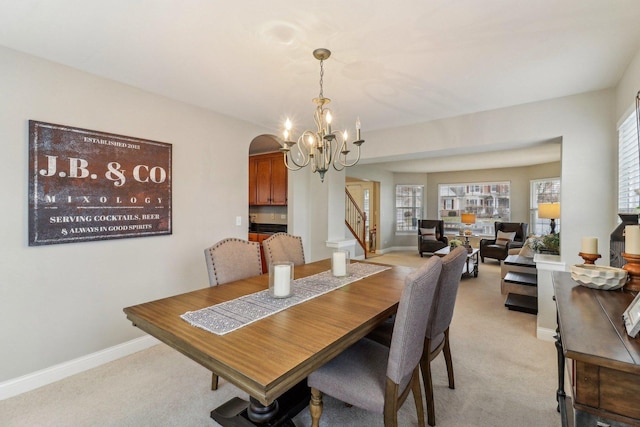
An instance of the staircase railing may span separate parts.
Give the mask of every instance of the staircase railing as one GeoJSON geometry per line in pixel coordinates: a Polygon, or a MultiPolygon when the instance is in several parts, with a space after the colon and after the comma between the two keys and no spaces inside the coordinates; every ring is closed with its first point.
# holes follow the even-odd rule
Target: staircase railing
{"type": "Polygon", "coordinates": [[[367,258],[368,251],[366,241],[366,213],[362,211],[353,198],[348,189],[345,188],[345,223],[346,225],[363,249],[365,258],[367,258]]]}

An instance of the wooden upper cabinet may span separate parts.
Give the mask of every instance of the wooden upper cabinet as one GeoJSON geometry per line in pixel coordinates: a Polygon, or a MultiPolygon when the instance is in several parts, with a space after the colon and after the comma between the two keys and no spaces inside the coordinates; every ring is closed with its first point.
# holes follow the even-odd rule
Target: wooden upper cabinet
{"type": "Polygon", "coordinates": [[[286,167],[283,162],[282,153],[269,153],[269,154],[250,156],[249,161],[249,205],[287,205],[287,180],[288,176],[286,167]]]}

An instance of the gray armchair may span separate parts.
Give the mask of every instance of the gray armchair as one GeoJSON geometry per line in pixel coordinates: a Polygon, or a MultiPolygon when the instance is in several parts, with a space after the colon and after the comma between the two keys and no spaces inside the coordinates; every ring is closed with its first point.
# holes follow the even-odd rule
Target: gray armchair
{"type": "Polygon", "coordinates": [[[419,220],[418,237],[418,243],[420,256],[422,257],[425,252],[429,253],[433,253],[447,246],[448,244],[448,240],[444,233],[444,220],[419,220]],[[431,230],[435,231],[435,234],[426,233],[426,230],[431,230]]]}
{"type": "Polygon", "coordinates": [[[527,238],[528,224],[524,223],[502,222],[495,222],[495,235],[494,239],[480,239],[480,256],[483,263],[484,263],[485,257],[497,259],[499,261],[504,260],[508,255],[510,249],[518,248],[522,248],[527,238]],[[506,233],[515,233],[513,240],[509,242],[500,241],[498,238],[499,232],[506,233]]]}

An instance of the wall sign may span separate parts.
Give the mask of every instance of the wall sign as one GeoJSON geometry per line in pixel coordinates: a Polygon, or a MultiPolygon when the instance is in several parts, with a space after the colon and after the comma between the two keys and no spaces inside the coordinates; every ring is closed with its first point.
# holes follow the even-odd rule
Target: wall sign
{"type": "Polygon", "coordinates": [[[172,234],[171,168],[172,162],[172,144],[29,120],[29,246],[172,234]]]}

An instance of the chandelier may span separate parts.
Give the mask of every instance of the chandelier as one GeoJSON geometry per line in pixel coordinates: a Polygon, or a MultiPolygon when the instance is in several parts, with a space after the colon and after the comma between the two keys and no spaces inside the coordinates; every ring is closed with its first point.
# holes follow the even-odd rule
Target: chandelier
{"type": "Polygon", "coordinates": [[[284,163],[288,169],[295,171],[310,165],[313,173],[318,172],[323,183],[325,174],[332,165],[338,172],[347,167],[355,166],[360,159],[360,147],[365,141],[361,139],[360,130],[360,119],[356,119],[356,137],[352,144],[356,147],[357,157],[351,162],[347,161],[347,156],[350,152],[348,145],[348,134],[346,130],[336,131],[332,129],[332,112],[324,107],[332,101],[324,97],[323,90],[323,77],[324,73],[323,62],[330,57],[331,53],[328,49],[320,48],[313,51],[313,56],[320,61],[320,92],[318,97],[312,100],[316,107],[314,115],[316,130],[305,130],[295,141],[292,134],[292,122],[287,118],[285,125],[283,144],[280,150],[283,154],[284,163]]]}

